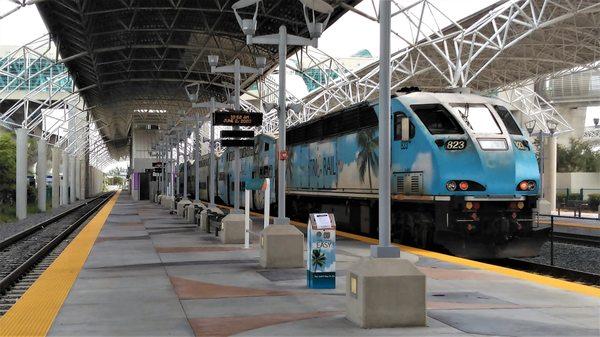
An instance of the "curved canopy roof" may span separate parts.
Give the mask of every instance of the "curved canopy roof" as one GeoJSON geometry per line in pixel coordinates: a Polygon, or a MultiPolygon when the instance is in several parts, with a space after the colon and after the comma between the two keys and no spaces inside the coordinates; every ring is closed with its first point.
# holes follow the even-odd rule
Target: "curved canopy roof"
{"type": "MultiPolygon", "coordinates": [[[[184,89],[184,85],[195,82],[202,83],[201,100],[213,96],[224,100],[226,83],[232,83],[231,75],[211,74],[206,55],[215,54],[220,56],[220,64],[228,64],[239,58],[242,64],[254,65],[255,56],[267,56],[267,70],[277,63],[277,46],[257,45],[247,46],[245,37],[236,20],[231,7],[235,0],[62,0],[41,2],[37,5],[63,59],[76,56],[66,64],[79,89],[93,112],[94,117],[108,125],[103,129],[104,137],[108,139],[110,151],[114,157],[121,157],[127,154],[125,145],[135,116],[144,117],[144,122],[165,121],[170,113],[189,108],[190,103],[184,89]]],[[[298,0],[263,0],[259,6],[256,35],[272,34],[277,32],[280,25],[285,24],[289,33],[308,37],[302,5],[298,0]]],[[[329,2],[336,6],[329,23],[335,22],[346,10],[338,5],[342,2],[353,7],[361,0],[336,0],[329,2]]],[[[256,79],[256,75],[242,75],[243,86],[247,86],[256,79]]],[[[241,10],[242,15],[252,16],[253,10],[241,10]]],[[[289,47],[288,54],[294,52],[297,47],[289,47]]]]}

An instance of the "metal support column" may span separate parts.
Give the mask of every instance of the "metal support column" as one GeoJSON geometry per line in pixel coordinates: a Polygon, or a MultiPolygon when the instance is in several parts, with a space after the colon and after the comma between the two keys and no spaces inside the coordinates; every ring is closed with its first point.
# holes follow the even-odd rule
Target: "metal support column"
{"type": "Polygon", "coordinates": [[[15,130],[16,136],[16,215],[19,220],[25,219],[27,215],[27,187],[28,183],[27,178],[27,138],[28,130],[25,128],[19,128],[15,130]]]}
{"type": "Polygon", "coordinates": [[[201,127],[199,112],[195,112],[195,119],[196,125],[194,137],[195,142],[194,149],[195,147],[194,158],[195,162],[194,166],[195,172],[195,178],[194,182],[195,188],[194,187],[195,197],[194,199],[196,203],[200,201],[200,191],[199,187],[200,179],[200,164],[199,164],[201,156],[200,150],[201,142],[200,143],[201,133],[200,135],[201,127]]]}
{"type": "MultiPolygon", "coordinates": [[[[234,147],[234,180],[235,184],[234,189],[234,206],[233,213],[240,213],[240,179],[241,171],[240,152],[239,147],[234,147]]],[[[238,112],[240,109],[240,98],[241,74],[240,76],[241,68],[239,59],[235,59],[234,66],[234,94],[235,92],[234,109],[238,112]]],[[[233,127],[234,130],[239,130],[239,127],[233,127]]]]}
{"type": "Polygon", "coordinates": [[[389,179],[390,175],[390,165],[391,161],[390,144],[391,99],[390,93],[391,83],[390,63],[391,59],[390,48],[391,20],[391,0],[380,0],[380,62],[379,85],[379,166],[378,170],[379,184],[379,245],[371,245],[371,256],[380,258],[387,257],[400,257],[399,250],[391,245],[391,222],[390,218],[391,202],[390,198],[391,194],[389,179]]]}
{"type": "Polygon", "coordinates": [[[180,178],[179,174],[180,158],[180,135],[179,131],[177,131],[176,136],[177,140],[176,149],[176,161],[175,174],[176,174],[175,178],[175,182],[176,186],[175,187],[176,195],[179,196],[180,194],[180,178]]]}
{"type": "Polygon", "coordinates": [[[47,143],[43,138],[39,138],[37,146],[37,163],[36,167],[37,183],[37,195],[38,207],[39,211],[44,212],[46,211],[46,186],[47,164],[47,143]]]}
{"type": "Polygon", "coordinates": [[[54,146],[52,149],[52,208],[54,209],[60,207],[60,182],[61,148],[54,146]]]}
{"type": "Polygon", "coordinates": [[[188,187],[187,183],[188,177],[188,166],[187,168],[188,160],[188,151],[187,132],[187,120],[184,126],[184,135],[183,139],[184,143],[184,163],[183,161],[184,168],[184,172],[183,191],[183,195],[182,199],[188,199],[188,187]]]}
{"type": "Polygon", "coordinates": [[[75,199],[77,200],[81,200],[81,163],[80,159],[76,156],[73,157],[75,168],[75,182],[74,186],[75,188],[75,199]]]}
{"type": "MultiPolygon", "coordinates": [[[[279,135],[277,143],[279,152],[286,151],[286,116],[287,112],[286,101],[286,70],[287,48],[287,30],[285,25],[281,25],[279,29],[279,83],[278,103],[279,107],[278,122],[279,135]]],[[[276,158],[278,165],[277,196],[278,212],[275,224],[288,224],[290,220],[286,218],[285,192],[286,188],[286,163],[287,159],[283,160],[278,153],[276,158]]]]}
{"type": "Polygon", "coordinates": [[[213,120],[213,114],[216,109],[216,105],[215,98],[211,96],[211,104],[210,113],[211,119],[210,142],[210,154],[209,162],[210,167],[209,180],[210,178],[209,185],[209,207],[216,207],[215,202],[215,172],[216,168],[215,157],[215,151],[214,136],[215,130],[213,120]]]}

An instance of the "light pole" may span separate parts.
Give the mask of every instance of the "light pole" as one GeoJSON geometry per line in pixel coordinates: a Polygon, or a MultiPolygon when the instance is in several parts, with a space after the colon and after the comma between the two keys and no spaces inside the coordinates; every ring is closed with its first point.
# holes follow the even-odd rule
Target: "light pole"
{"type": "MultiPolygon", "coordinates": [[[[545,158],[546,160],[544,138],[547,134],[552,138],[558,129],[558,125],[556,121],[552,120],[546,120],[546,128],[548,129],[548,133],[545,133],[541,126],[538,134],[539,150],[539,154],[538,156],[539,160],[540,182],[539,191],[540,189],[540,198],[545,200],[544,182],[545,170],[545,158]]],[[[532,136],[536,126],[536,120],[533,119],[525,123],[525,126],[530,135],[532,136]]],[[[551,156],[550,160],[556,162],[556,148],[550,148],[554,152],[551,156]]],[[[552,176],[551,180],[556,179],[555,178],[557,172],[554,172],[550,175],[552,176]]],[[[556,169],[556,165],[553,163],[554,170],[556,169]]],[[[551,181],[550,186],[554,185],[551,181]]]]}
{"type": "MultiPolygon", "coordinates": [[[[239,59],[235,59],[234,64],[225,66],[217,67],[219,59],[218,55],[209,55],[208,60],[212,73],[232,73],[234,76],[235,95],[234,108],[237,111],[241,110],[240,99],[241,74],[262,74],[266,65],[266,58],[260,56],[256,57],[256,62],[257,68],[254,68],[246,66],[242,66],[239,59]]],[[[241,169],[240,154],[239,148],[237,146],[234,150],[234,173],[235,175],[234,179],[235,183],[234,190],[234,206],[233,213],[240,213],[240,173],[241,169]]],[[[234,131],[240,128],[238,127],[234,127],[234,131]]]]}
{"type": "Polygon", "coordinates": [[[310,34],[310,38],[292,35],[287,33],[287,29],[285,25],[281,25],[278,34],[274,34],[259,36],[254,36],[256,31],[257,23],[258,5],[261,0],[241,0],[232,5],[233,10],[239,25],[246,36],[248,45],[259,44],[278,45],[279,49],[279,85],[278,104],[279,108],[278,121],[279,135],[277,144],[279,151],[277,158],[278,162],[277,194],[278,214],[275,224],[289,224],[289,219],[285,217],[286,163],[287,158],[286,145],[286,132],[285,128],[286,116],[286,70],[287,48],[289,45],[300,46],[310,46],[317,47],[318,39],[321,35],[323,30],[326,26],[333,11],[333,7],[322,0],[300,0],[303,6],[303,11],[306,23],[310,34]],[[239,14],[238,10],[256,5],[253,17],[250,19],[243,19],[239,14]],[[322,13],[327,14],[327,18],[322,22],[316,22],[316,13],[322,13]],[[312,10],[312,15],[308,14],[312,10]]]}
{"type": "MultiPolygon", "coordinates": [[[[198,109],[199,108],[204,108],[209,110],[208,119],[211,120],[211,126],[209,148],[210,149],[209,166],[209,203],[208,208],[215,208],[216,206],[214,202],[215,194],[215,175],[216,171],[215,166],[215,157],[214,134],[214,126],[212,122],[212,114],[219,108],[229,108],[229,104],[221,103],[216,101],[214,97],[211,97],[210,101],[202,102],[195,102],[197,99],[197,91],[200,89],[197,89],[195,96],[188,91],[188,95],[189,95],[192,102],[192,108],[198,109]]],[[[199,180],[195,183],[198,184],[199,180]]],[[[186,87],[186,92],[188,89],[186,87]]]]}

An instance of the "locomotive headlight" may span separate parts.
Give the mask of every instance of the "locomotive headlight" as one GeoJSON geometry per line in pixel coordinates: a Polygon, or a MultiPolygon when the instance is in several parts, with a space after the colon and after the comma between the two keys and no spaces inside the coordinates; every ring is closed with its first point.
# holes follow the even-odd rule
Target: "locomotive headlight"
{"type": "Polygon", "coordinates": [[[522,202],[518,202],[517,204],[517,208],[519,209],[523,209],[524,207],[524,203],[522,202]]]}
{"type": "Polygon", "coordinates": [[[459,188],[464,191],[468,190],[469,186],[469,185],[466,181],[462,181],[461,183],[460,181],[459,188]]]}
{"type": "Polygon", "coordinates": [[[471,210],[473,208],[473,204],[472,202],[468,202],[465,204],[465,208],[468,210],[471,210]]]}
{"type": "Polygon", "coordinates": [[[529,181],[528,184],[528,189],[530,190],[534,190],[536,188],[536,184],[535,181],[529,181]]]}
{"type": "Polygon", "coordinates": [[[522,181],[519,185],[519,189],[523,191],[528,190],[528,182],[526,181],[522,181]]]}
{"type": "Polygon", "coordinates": [[[451,191],[455,191],[457,186],[455,181],[448,181],[446,184],[446,186],[447,190],[451,191]]]}

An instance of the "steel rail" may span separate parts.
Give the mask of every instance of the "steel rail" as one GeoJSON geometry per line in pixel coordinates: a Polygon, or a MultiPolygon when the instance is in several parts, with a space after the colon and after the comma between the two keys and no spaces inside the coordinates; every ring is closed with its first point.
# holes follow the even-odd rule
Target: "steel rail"
{"type": "Polygon", "coordinates": [[[492,262],[493,264],[529,272],[533,272],[554,277],[595,286],[600,286],[600,275],[592,273],[566,268],[554,266],[518,259],[504,259],[498,261],[492,262]]]}
{"type": "Polygon", "coordinates": [[[557,239],[562,241],[566,241],[567,243],[571,243],[581,245],[591,245],[595,247],[600,247],[600,236],[587,235],[561,232],[554,231],[553,234],[555,240],[557,239]]]}
{"type": "MultiPolygon", "coordinates": [[[[4,294],[17,281],[47,255],[67,237],[100,208],[114,195],[114,192],[110,192],[97,197],[70,210],[59,214],[59,216],[53,217],[51,222],[45,221],[42,223],[45,225],[56,221],[90,203],[104,197],[104,200],[80,217],[68,227],[60,233],[28,259],[0,281],[0,294],[4,294]]],[[[21,240],[13,238],[19,236],[22,238],[27,236],[37,231],[33,231],[23,237],[23,233],[29,231],[27,230],[9,238],[13,242],[21,240]]],[[[41,224],[39,224],[34,227],[42,228],[41,224]]],[[[9,240],[4,240],[3,244],[9,240]]]]}

